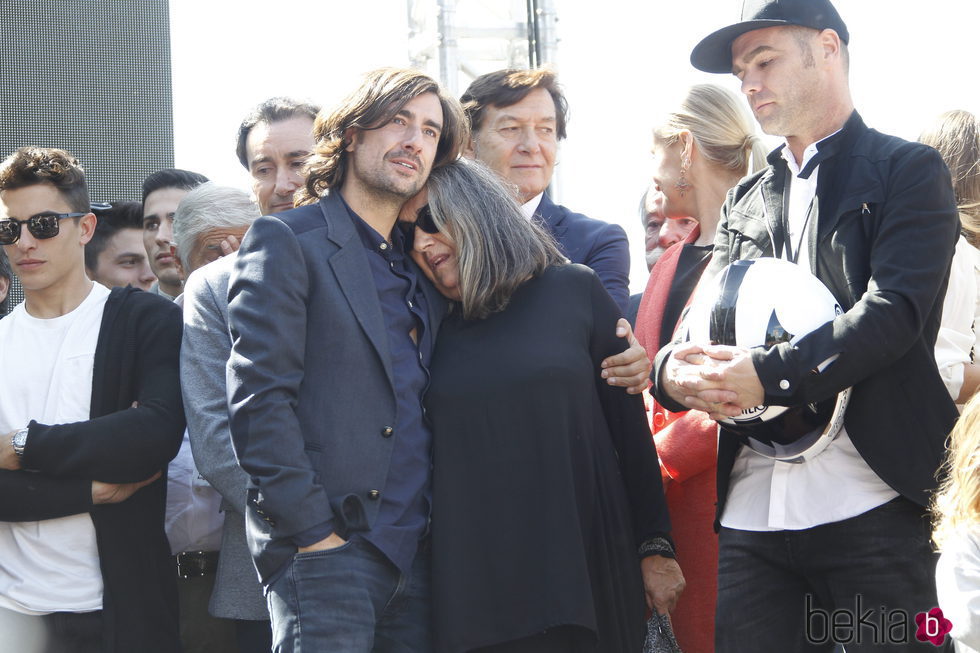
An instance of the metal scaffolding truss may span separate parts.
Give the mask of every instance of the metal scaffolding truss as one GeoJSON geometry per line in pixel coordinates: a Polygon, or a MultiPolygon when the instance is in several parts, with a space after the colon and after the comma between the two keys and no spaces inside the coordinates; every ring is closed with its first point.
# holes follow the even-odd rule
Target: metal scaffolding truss
{"type": "Polygon", "coordinates": [[[555,62],[558,42],[556,31],[557,16],[553,0],[407,0],[409,37],[408,44],[411,65],[436,77],[453,95],[459,95],[476,76],[505,67],[527,68],[555,62]]]}

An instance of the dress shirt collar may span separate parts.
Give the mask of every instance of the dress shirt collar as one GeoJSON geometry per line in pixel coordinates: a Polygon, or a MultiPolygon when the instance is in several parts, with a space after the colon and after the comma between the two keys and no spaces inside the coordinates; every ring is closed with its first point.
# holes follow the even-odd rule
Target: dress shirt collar
{"type": "Polygon", "coordinates": [[[540,193],[530,200],[522,205],[522,210],[526,217],[530,220],[538,210],[544,193],[540,193]]]}

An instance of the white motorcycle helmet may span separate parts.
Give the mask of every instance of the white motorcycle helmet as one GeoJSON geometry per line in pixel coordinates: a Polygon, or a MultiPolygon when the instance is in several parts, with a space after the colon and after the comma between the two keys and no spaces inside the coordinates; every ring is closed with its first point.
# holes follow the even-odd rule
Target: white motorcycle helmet
{"type": "MultiPolygon", "coordinates": [[[[685,322],[688,329],[687,339],[696,343],[768,348],[783,342],[797,343],[801,338],[840,315],[843,311],[831,293],[809,270],[785,260],[772,258],[733,261],[714,278],[700,285],[693,300],[685,322]]],[[[787,462],[802,462],[819,454],[840,432],[851,389],[845,389],[835,397],[819,403],[789,408],[781,406],[759,406],[747,409],[739,416],[720,421],[727,430],[738,435],[747,446],[760,455],[787,462]]]]}

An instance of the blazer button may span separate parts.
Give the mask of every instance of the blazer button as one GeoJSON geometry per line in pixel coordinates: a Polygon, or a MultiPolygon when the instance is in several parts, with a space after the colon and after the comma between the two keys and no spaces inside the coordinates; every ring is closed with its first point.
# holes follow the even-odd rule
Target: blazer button
{"type": "Polygon", "coordinates": [[[383,428],[381,433],[383,437],[388,438],[392,436],[394,431],[393,427],[389,426],[387,426],[383,428]]]}
{"type": "Polygon", "coordinates": [[[371,489],[367,494],[368,498],[371,500],[378,500],[380,497],[380,492],[375,489],[371,489]]]}

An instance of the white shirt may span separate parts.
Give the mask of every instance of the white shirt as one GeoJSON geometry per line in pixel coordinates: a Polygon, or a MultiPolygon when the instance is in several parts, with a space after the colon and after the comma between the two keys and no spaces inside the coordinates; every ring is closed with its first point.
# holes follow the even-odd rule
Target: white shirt
{"type": "Polygon", "coordinates": [[[529,220],[534,216],[539,206],[544,193],[540,193],[530,200],[522,205],[522,211],[529,220]]]}
{"type": "Polygon", "coordinates": [[[964,378],[964,366],[972,361],[978,343],[976,326],[980,320],[980,253],[961,235],[956,246],[951,266],[947,291],[944,300],[942,317],[935,348],[935,356],[940,374],[953,400],[959,396],[964,378]]]}
{"type": "MultiPolygon", "coordinates": [[[[220,510],[221,496],[200,474],[193,459],[188,433],[185,429],[181,446],[177,455],[168,467],[165,531],[173,554],[188,551],[219,551],[221,542],[221,534],[224,518],[220,510]]],[[[173,300],[183,309],[183,294],[173,300]]]]}
{"type": "Polygon", "coordinates": [[[204,480],[197,469],[192,456],[188,433],[185,428],[182,445],[177,455],[168,467],[168,479],[165,527],[171,550],[175,554],[186,551],[216,551],[220,550],[223,515],[220,511],[221,495],[204,480]]]}
{"type": "Polygon", "coordinates": [[[943,544],[943,549],[936,568],[936,582],[939,605],[944,615],[952,624],[950,635],[954,639],[956,653],[980,653],[980,528],[975,527],[971,530],[963,530],[943,544]]]}
{"type": "MultiPolygon", "coordinates": [[[[743,446],[738,452],[731,474],[728,494],[720,522],[725,527],[747,531],[800,530],[857,516],[896,497],[898,493],[881,480],[858,453],[844,428],[820,455],[801,463],[780,462],[764,457],[743,446]]],[[[800,171],[817,152],[819,143],[809,145],[804,152],[802,165],[798,165],[788,146],[784,146],[782,154],[791,172],[788,221],[786,240],[790,242],[794,255],[799,252],[798,264],[810,267],[807,230],[816,228],[816,215],[807,220],[809,207],[816,194],[819,165],[806,180],[798,177],[800,171]]]]}
{"type": "MultiPolygon", "coordinates": [[[[33,419],[50,425],[89,420],[95,352],[108,289],[94,282],[89,294],[78,307],[65,315],[49,319],[38,319],[28,314],[23,302],[0,322],[0,377],[3,387],[0,397],[0,434],[25,427],[33,419]]],[[[26,614],[43,614],[57,611],[84,612],[102,609],[103,586],[95,531],[89,512],[66,517],[35,522],[0,522],[0,607],[26,614]]]]}

